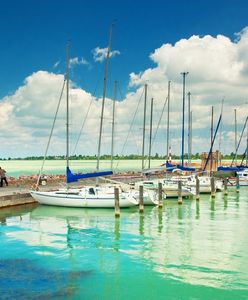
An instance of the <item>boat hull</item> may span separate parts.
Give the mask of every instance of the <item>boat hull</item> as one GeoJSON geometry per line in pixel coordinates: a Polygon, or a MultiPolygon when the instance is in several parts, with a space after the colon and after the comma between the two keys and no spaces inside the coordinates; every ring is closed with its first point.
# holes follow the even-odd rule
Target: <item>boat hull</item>
{"type": "MultiPolygon", "coordinates": [[[[31,191],[31,196],[37,201],[41,204],[45,205],[60,206],[65,207],[98,208],[115,208],[115,200],[113,195],[104,194],[100,196],[94,195],[90,195],[84,196],[79,193],[79,194],[55,192],[45,192],[31,191]]],[[[138,204],[135,198],[131,195],[125,195],[121,194],[119,197],[119,203],[120,207],[129,207],[134,206],[138,204]]]]}

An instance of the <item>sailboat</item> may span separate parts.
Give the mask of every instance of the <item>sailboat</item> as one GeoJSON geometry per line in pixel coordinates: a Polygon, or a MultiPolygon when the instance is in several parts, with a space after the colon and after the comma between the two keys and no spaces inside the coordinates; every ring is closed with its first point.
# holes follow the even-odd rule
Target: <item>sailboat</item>
{"type": "MultiPolygon", "coordinates": [[[[78,189],[69,189],[69,183],[76,182],[81,179],[97,177],[102,176],[106,176],[114,173],[111,171],[103,172],[99,172],[99,170],[95,173],[78,174],[74,174],[70,169],[69,162],[69,63],[70,59],[69,50],[69,44],[67,50],[66,94],[66,174],[67,188],[63,189],[59,189],[55,191],[37,191],[39,190],[30,191],[32,197],[36,200],[41,204],[50,205],[69,207],[78,207],[101,208],[110,208],[115,206],[115,202],[114,189],[113,185],[101,187],[97,186],[89,186],[78,189]]],[[[119,196],[119,201],[120,207],[129,207],[134,206],[138,204],[138,202],[133,195],[131,191],[123,191],[119,188],[120,193],[119,196]]]]}

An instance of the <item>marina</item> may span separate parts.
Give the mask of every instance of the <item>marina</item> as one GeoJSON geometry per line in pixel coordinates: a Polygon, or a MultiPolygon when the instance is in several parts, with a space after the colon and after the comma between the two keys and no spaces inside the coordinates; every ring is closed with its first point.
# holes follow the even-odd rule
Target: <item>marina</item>
{"type": "Polygon", "coordinates": [[[134,1],[115,2],[69,1],[25,1],[3,2],[0,12],[1,31],[0,110],[0,300],[85,300],[248,300],[248,133],[248,34],[247,17],[248,3],[229,1],[209,1],[205,3],[157,1],[146,6],[134,1]]]}

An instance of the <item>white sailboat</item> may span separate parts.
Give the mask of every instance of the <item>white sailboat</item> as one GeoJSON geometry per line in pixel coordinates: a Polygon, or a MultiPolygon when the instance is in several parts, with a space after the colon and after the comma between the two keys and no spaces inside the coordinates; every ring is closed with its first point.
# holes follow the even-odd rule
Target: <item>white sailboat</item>
{"type": "MultiPolygon", "coordinates": [[[[66,84],[66,171],[67,189],[59,189],[55,191],[47,191],[45,192],[36,190],[34,191],[30,191],[32,197],[36,200],[41,204],[50,205],[71,207],[75,207],[104,208],[108,208],[115,207],[115,202],[114,189],[113,185],[110,187],[107,186],[103,187],[94,186],[88,187],[84,187],[80,189],[70,189],[68,184],[77,181],[81,179],[102,176],[111,175],[113,171],[82,174],[73,174],[69,167],[69,56],[69,45],[67,48],[67,61],[66,84]]],[[[120,207],[129,207],[134,206],[138,204],[138,202],[134,195],[129,191],[125,192],[120,190],[119,199],[119,203],[120,207]]],[[[99,166],[98,164],[97,170],[99,166]]]]}

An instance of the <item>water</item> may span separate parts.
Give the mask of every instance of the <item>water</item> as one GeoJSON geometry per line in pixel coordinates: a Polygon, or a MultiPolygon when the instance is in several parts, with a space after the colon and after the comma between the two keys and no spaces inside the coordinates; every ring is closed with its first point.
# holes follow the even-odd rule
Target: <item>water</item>
{"type": "Polygon", "coordinates": [[[230,189],[227,197],[218,192],[214,201],[209,195],[201,196],[200,201],[186,200],[179,206],[176,201],[166,201],[162,211],[156,207],[145,207],[144,215],[139,214],[137,207],[130,209],[122,209],[120,219],[115,219],[113,209],[76,209],[42,206],[21,206],[16,208],[0,210],[0,299],[7,299],[77,299],[196,299],[248,299],[248,189],[243,187],[238,194],[230,189]]]}
{"type": "MultiPolygon", "coordinates": [[[[24,175],[29,175],[38,174],[40,170],[42,164],[42,160],[12,160],[8,161],[1,161],[0,166],[7,171],[8,176],[18,177],[24,175]]],[[[138,171],[142,170],[141,169],[141,160],[122,160],[114,162],[114,172],[138,171]]],[[[43,173],[48,174],[56,175],[60,174],[64,175],[65,173],[66,164],[64,160],[46,160],[43,173]]],[[[73,160],[75,161],[70,161],[70,165],[73,172],[90,172],[96,170],[96,160],[73,160]]],[[[100,162],[100,170],[110,170],[110,160],[105,160],[100,162]]],[[[151,163],[151,167],[158,167],[164,163],[164,160],[152,160],[151,163]]]]}

